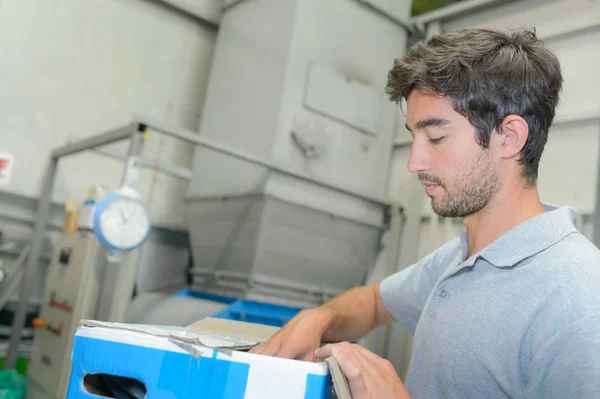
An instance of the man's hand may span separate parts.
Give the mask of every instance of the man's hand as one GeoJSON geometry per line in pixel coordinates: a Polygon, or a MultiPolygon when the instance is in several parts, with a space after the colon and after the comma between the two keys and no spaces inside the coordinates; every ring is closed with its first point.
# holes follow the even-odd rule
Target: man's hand
{"type": "Polygon", "coordinates": [[[320,359],[332,357],[337,361],[348,382],[353,399],[385,399],[398,398],[407,399],[411,398],[409,394],[401,380],[398,376],[392,364],[387,360],[377,356],[363,347],[345,342],[342,343],[326,345],[316,350],[315,355],[320,359]]]}
{"type": "Polygon", "coordinates": [[[316,358],[314,351],[322,344],[322,337],[329,324],[329,318],[327,312],[316,309],[310,309],[301,312],[268,340],[262,344],[249,351],[249,352],[271,356],[309,361],[314,361],[316,358]]]}

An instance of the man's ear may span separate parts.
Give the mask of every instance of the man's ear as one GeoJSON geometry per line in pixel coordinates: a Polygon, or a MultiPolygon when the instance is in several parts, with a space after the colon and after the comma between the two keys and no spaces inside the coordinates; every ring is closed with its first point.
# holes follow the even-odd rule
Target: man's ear
{"type": "Polygon", "coordinates": [[[529,131],[527,122],[520,116],[511,114],[504,119],[501,126],[499,137],[501,141],[500,150],[501,156],[506,159],[518,157],[528,138],[529,131]]]}

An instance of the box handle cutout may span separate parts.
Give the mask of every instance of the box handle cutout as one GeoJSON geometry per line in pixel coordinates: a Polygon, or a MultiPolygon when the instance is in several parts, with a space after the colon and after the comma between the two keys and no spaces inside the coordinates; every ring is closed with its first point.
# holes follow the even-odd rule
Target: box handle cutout
{"type": "Polygon", "coordinates": [[[107,374],[102,374],[98,373],[92,374],[91,373],[85,375],[83,379],[83,387],[86,393],[104,398],[110,398],[115,399],[119,398],[136,399],[145,399],[147,392],[145,385],[141,381],[131,378],[107,374]]]}

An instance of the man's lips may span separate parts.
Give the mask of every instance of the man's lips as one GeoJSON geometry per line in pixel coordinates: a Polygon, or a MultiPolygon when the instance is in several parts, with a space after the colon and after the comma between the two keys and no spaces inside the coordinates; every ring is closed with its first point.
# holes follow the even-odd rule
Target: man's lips
{"type": "Polygon", "coordinates": [[[421,182],[425,187],[425,192],[428,194],[430,194],[440,185],[438,184],[427,181],[421,180],[421,182]]]}

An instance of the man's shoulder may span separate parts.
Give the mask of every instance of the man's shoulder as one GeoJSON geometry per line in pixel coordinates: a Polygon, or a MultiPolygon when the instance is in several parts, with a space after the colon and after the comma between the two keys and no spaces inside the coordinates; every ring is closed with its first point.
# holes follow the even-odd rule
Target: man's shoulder
{"type": "Polygon", "coordinates": [[[546,250],[539,254],[539,260],[547,262],[552,272],[561,273],[589,273],[600,276],[600,250],[582,234],[576,231],[570,234],[546,250]]]}
{"type": "Polygon", "coordinates": [[[548,298],[549,303],[553,303],[555,310],[560,309],[566,310],[570,315],[567,319],[583,317],[600,311],[600,255],[600,250],[584,236],[578,232],[574,232],[538,255],[531,269],[536,281],[544,281],[545,291],[552,299],[548,298]]]}

